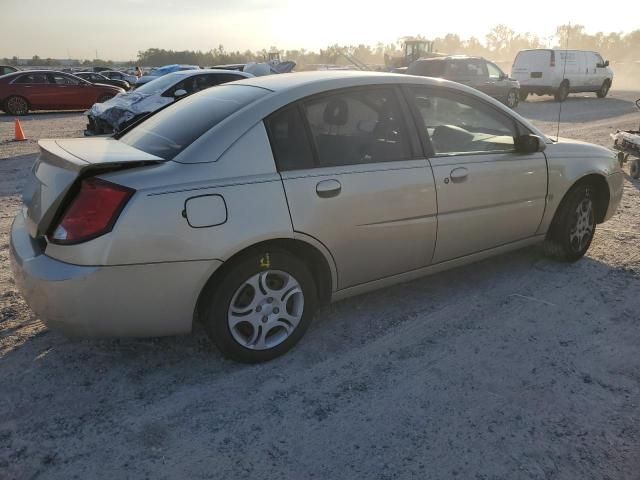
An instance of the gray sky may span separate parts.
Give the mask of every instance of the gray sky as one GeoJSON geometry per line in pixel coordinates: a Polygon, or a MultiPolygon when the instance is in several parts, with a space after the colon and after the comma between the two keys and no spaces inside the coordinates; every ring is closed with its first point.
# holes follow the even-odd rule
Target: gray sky
{"type": "MultiPolygon", "coordinates": [[[[518,32],[531,32],[545,38],[553,35],[557,25],[562,23],[583,24],[589,33],[618,31],[627,32],[640,28],[637,16],[619,14],[626,1],[618,2],[617,8],[577,7],[575,1],[537,0],[525,3],[531,8],[523,9],[514,0],[429,2],[424,0],[405,0],[401,2],[362,0],[317,0],[313,2],[281,0],[36,0],[0,0],[2,15],[0,22],[0,56],[32,57],[35,53],[42,57],[94,59],[97,51],[100,58],[119,60],[134,59],[138,51],[153,47],[181,50],[187,49],[208,51],[222,43],[227,50],[245,49],[294,48],[319,49],[331,44],[374,44],[379,41],[392,42],[404,36],[422,34],[428,38],[455,32],[463,38],[475,36],[484,41],[484,35],[494,24],[505,23],[518,32]]],[[[628,1],[630,7],[636,3],[628,1]]]]}

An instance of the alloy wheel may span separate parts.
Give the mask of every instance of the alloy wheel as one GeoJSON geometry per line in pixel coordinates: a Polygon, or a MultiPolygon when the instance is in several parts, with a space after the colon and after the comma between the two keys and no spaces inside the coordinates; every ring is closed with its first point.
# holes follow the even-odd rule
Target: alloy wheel
{"type": "Polygon", "coordinates": [[[243,347],[254,350],[265,350],[273,348],[285,341],[294,331],[302,319],[304,308],[304,295],[300,284],[291,274],[278,270],[267,270],[252,276],[241,285],[233,295],[228,309],[227,320],[228,326],[234,340],[243,347]]]}
{"type": "Polygon", "coordinates": [[[594,232],[595,222],[592,199],[587,196],[579,203],[575,211],[575,225],[569,230],[569,237],[571,248],[576,252],[582,251],[588,244],[594,232]]]}

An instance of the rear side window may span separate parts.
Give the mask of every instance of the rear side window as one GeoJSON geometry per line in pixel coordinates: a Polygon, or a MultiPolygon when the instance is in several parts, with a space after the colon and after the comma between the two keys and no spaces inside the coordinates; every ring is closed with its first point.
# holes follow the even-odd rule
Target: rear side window
{"type": "Polygon", "coordinates": [[[308,139],[299,107],[295,105],[276,112],[268,117],[265,122],[275,161],[279,171],[306,169],[314,167],[314,160],[312,151],[308,139]]]}
{"type": "Polygon", "coordinates": [[[57,84],[58,85],[79,85],[80,83],[81,82],[77,79],[66,75],[56,73],[50,74],[50,78],[53,79],[53,83],[57,84]]]}
{"type": "Polygon", "coordinates": [[[320,167],[363,164],[411,159],[411,148],[404,118],[395,90],[391,88],[372,88],[366,89],[346,90],[342,92],[313,99],[303,103],[303,109],[315,146],[318,162],[320,167]]]}
{"type": "Polygon", "coordinates": [[[167,160],[171,160],[202,135],[229,116],[234,113],[269,93],[267,89],[243,85],[222,85],[190,96],[156,113],[120,137],[120,141],[151,154],[167,160]]]}
{"type": "Polygon", "coordinates": [[[407,73],[412,75],[432,77],[443,77],[445,74],[445,70],[446,64],[444,61],[436,60],[426,60],[424,61],[417,61],[411,64],[408,68],[407,73]]]}
{"type": "Polygon", "coordinates": [[[15,80],[15,83],[26,84],[46,84],[50,83],[47,75],[43,73],[34,73],[32,74],[28,74],[20,76],[19,78],[15,80]]]}

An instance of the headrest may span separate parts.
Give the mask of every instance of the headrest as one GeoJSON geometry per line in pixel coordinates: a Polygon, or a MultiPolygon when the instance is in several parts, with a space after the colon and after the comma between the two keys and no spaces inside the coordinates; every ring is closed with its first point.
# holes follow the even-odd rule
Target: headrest
{"type": "Polygon", "coordinates": [[[347,104],[344,100],[339,98],[336,98],[329,101],[326,106],[323,115],[323,119],[326,124],[337,126],[341,126],[347,124],[348,112],[348,108],[347,104]]]}

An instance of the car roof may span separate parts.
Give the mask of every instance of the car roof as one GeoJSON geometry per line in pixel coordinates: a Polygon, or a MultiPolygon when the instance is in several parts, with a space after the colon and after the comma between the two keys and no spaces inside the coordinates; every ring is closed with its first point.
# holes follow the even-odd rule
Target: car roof
{"type": "Polygon", "coordinates": [[[440,84],[444,80],[436,79],[428,79],[424,80],[408,75],[380,72],[350,70],[328,71],[313,71],[278,74],[256,77],[245,80],[240,80],[234,83],[238,85],[248,85],[262,88],[276,92],[302,89],[322,91],[325,87],[329,90],[336,88],[363,85],[397,83],[407,83],[440,84]]]}
{"type": "Polygon", "coordinates": [[[182,70],[170,73],[165,75],[172,75],[175,77],[182,76],[187,77],[209,73],[214,74],[230,74],[238,76],[242,76],[248,79],[254,77],[251,74],[240,71],[235,70],[213,69],[198,69],[196,70],[182,70]]]}
{"type": "Polygon", "coordinates": [[[449,55],[447,56],[428,58],[420,58],[415,61],[420,62],[444,61],[457,60],[481,59],[485,57],[478,56],[458,55],[449,55]]]}

